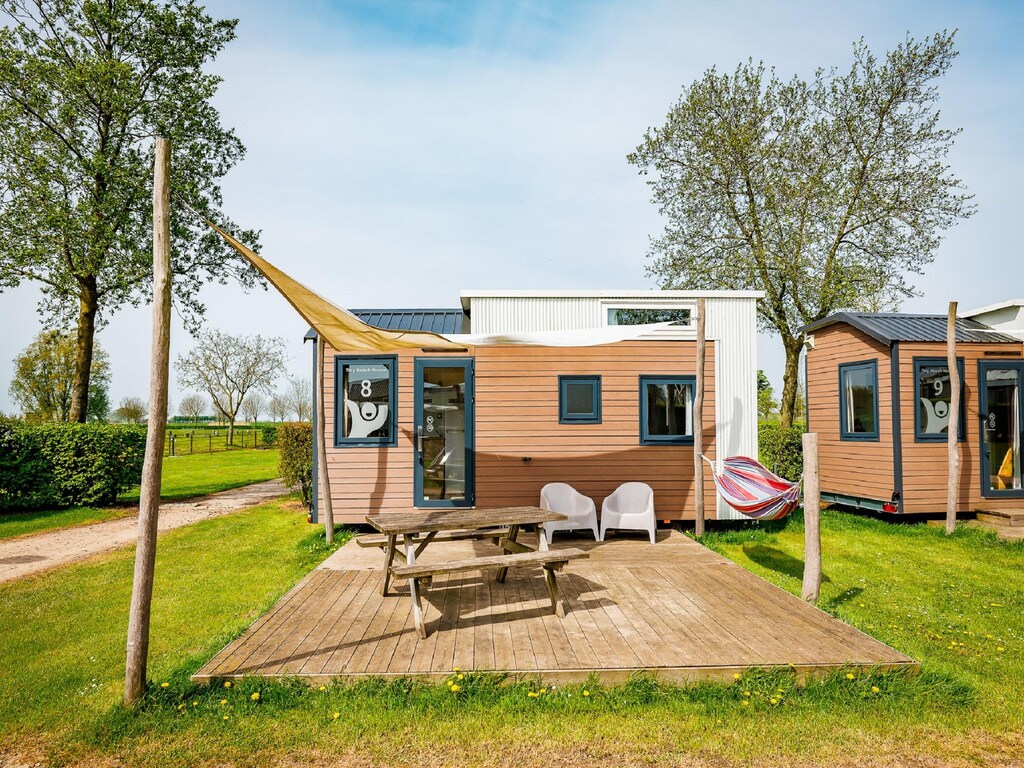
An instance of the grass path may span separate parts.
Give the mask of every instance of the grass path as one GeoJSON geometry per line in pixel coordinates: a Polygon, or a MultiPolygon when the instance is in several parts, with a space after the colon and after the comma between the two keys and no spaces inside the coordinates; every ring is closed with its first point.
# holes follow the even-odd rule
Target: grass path
{"type": "MultiPolygon", "coordinates": [[[[0,634],[0,751],[54,764],[108,764],[171,766],[186,764],[266,764],[513,765],[803,765],[1010,764],[1024,753],[1024,711],[1018,685],[1024,677],[1024,622],[1021,580],[1024,546],[999,542],[982,531],[963,531],[948,539],[935,529],[894,525],[833,513],[823,515],[825,569],[822,607],[922,660],[920,676],[836,676],[799,690],[785,674],[748,674],[733,684],[672,688],[643,679],[608,691],[592,685],[543,690],[530,683],[498,686],[492,677],[452,672],[459,689],[401,681],[318,688],[250,679],[228,689],[196,687],[187,677],[327,555],[321,533],[307,525],[296,504],[277,503],[174,531],[161,538],[158,558],[150,671],[156,685],[142,708],[130,713],[119,708],[132,554],[121,552],[0,588],[0,626],[17,628],[0,634]]],[[[799,517],[782,525],[709,536],[711,546],[790,591],[798,590],[802,534],[799,517]]]]}
{"type": "MultiPolygon", "coordinates": [[[[279,449],[248,450],[170,457],[164,458],[161,498],[165,500],[183,499],[238,487],[272,479],[278,476],[279,449]]],[[[135,488],[122,496],[122,503],[108,508],[79,507],[8,514],[0,514],[0,540],[47,530],[83,525],[136,515],[139,489],[135,488]]]]}

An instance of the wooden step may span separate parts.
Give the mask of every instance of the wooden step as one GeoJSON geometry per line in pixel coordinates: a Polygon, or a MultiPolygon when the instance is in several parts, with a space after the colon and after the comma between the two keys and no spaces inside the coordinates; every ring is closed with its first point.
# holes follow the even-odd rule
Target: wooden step
{"type": "Polygon", "coordinates": [[[977,510],[977,520],[986,524],[994,526],[1006,527],[1024,527],[1024,511],[1012,510],[1000,510],[988,509],[988,510],[977,510]]]}

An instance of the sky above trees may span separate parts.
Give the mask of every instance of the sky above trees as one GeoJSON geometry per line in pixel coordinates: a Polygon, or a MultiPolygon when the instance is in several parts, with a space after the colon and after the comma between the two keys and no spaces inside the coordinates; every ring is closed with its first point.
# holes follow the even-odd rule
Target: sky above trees
{"type": "MultiPolygon", "coordinates": [[[[924,295],[904,304],[905,311],[942,312],[951,298],[969,307],[1024,295],[1024,267],[1016,237],[1024,180],[1024,148],[1019,138],[1024,116],[1024,9],[1011,2],[720,3],[630,2],[311,2],[216,0],[207,4],[212,15],[239,18],[238,39],[225,50],[214,69],[226,79],[215,103],[248,149],[247,158],[224,179],[225,211],[242,226],[262,229],[262,254],[342,306],[457,306],[459,290],[471,288],[656,288],[644,270],[649,237],[663,228],[643,181],[625,159],[648,127],[660,124],[682,88],[714,64],[730,70],[747,57],[762,59],[782,75],[811,77],[816,66],[848,66],[852,40],[861,36],[879,56],[904,38],[957,27],[958,61],[940,84],[943,119],[965,130],[949,160],[978,202],[979,213],[953,230],[918,285],[924,295]]],[[[292,375],[309,376],[311,350],[301,342],[306,327],[279,295],[212,284],[203,290],[209,325],[231,332],[285,337],[292,375]]],[[[148,392],[149,309],[118,312],[98,337],[112,360],[111,402],[148,392]]],[[[0,294],[0,411],[14,410],[6,391],[15,355],[38,333],[34,286],[0,294]]],[[[759,363],[778,386],[782,359],[777,343],[764,342],[759,363]]],[[[171,357],[187,352],[193,341],[176,321],[171,357]]],[[[185,394],[172,390],[172,404],[185,394]]]]}

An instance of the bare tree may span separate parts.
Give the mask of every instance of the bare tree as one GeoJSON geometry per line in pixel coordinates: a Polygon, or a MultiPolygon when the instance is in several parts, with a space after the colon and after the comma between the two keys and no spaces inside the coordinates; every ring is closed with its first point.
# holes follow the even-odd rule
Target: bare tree
{"type": "Polygon", "coordinates": [[[215,411],[228,421],[228,443],[232,443],[236,418],[247,395],[252,391],[269,392],[285,364],[283,339],[259,336],[237,336],[214,329],[201,332],[194,348],[186,356],[179,356],[176,361],[180,386],[204,389],[210,397],[215,411]]]}
{"type": "Polygon", "coordinates": [[[286,395],[291,411],[295,413],[298,421],[310,421],[312,417],[313,402],[311,381],[307,378],[289,379],[289,384],[286,395]]]}
{"type": "Polygon", "coordinates": [[[286,420],[291,411],[291,407],[286,396],[275,394],[270,399],[268,408],[271,419],[276,422],[282,422],[286,420]]]}
{"type": "Polygon", "coordinates": [[[259,415],[266,409],[267,401],[265,397],[258,391],[251,391],[245,398],[242,404],[242,412],[245,418],[255,425],[259,418],[259,415]]]}
{"type": "Polygon", "coordinates": [[[209,408],[208,403],[205,397],[197,393],[186,395],[182,400],[178,410],[181,415],[191,420],[193,424],[197,423],[198,419],[206,414],[209,408]]]}
{"type": "Polygon", "coordinates": [[[147,414],[147,405],[141,398],[135,397],[127,397],[122,399],[120,404],[113,414],[115,420],[126,423],[140,424],[144,422],[147,414]]]}

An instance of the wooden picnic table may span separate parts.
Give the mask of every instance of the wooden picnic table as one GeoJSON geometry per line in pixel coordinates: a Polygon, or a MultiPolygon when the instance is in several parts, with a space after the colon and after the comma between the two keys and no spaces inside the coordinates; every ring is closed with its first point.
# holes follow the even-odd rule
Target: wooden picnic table
{"type": "Polygon", "coordinates": [[[382,593],[386,597],[392,578],[409,579],[414,623],[421,638],[427,635],[419,588],[428,586],[435,575],[497,568],[497,581],[504,582],[509,566],[538,565],[543,568],[553,611],[561,616],[555,572],[571,560],[588,556],[585,552],[573,549],[550,552],[543,528],[545,523],[566,520],[566,515],[530,506],[478,510],[452,510],[386,514],[366,517],[367,523],[379,531],[383,537],[362,537],[361,546],[382,546],[385,559],[382,593]],[[504,551],[502,555],[436,563],[417,567],[416,559],[431,541],[479,540],[490,539],[504,551]],[[522,525],[536,525],[538,530],[538,550],[516,541],[522,525]],[[402,538],[403,550],[398,547],[398,537],[402,538]],[[396,559],[405,564],[395,565],[396,559]]]}
{"type": "MultiPolygon", "coordinates": [[[[438,539],[439,534],[453,534],[440,537],[443,541],[485,539],[493,539],[506,553],[521,553],[532,549],[516,541],[522,525],[535,525],[542,529],[544,523],[566,520],[566,515],[533,506],[505,507],[507,508],[438,510],[406,513],[389,513],[365,517],[368,524],[380,532],[386,538],[379,544],[384,550],[385,561],[382,595],[387,596],[392,574],[392,568],[397,558],[403,565],[414,565],[417,558],[429,543],[438,539]],[[397,546],[401,536],[404,552],[397,546]]],[[[539,529],[539,551],[548,551],[547,539],[539,529]]],[[[498,573],[498,581],[504,582],[507,569],[501,568],[498,573]]]]}

